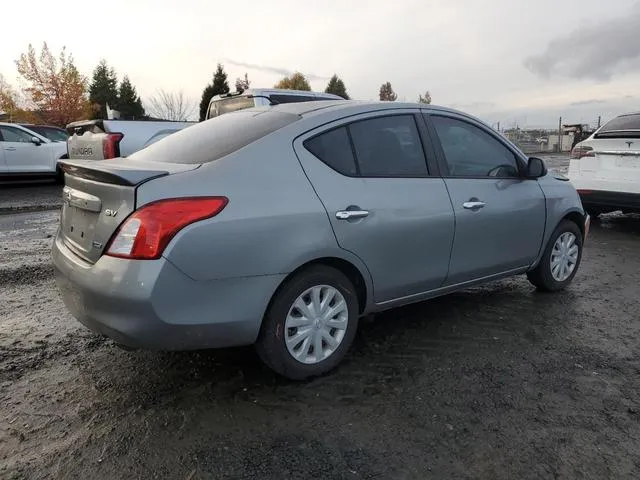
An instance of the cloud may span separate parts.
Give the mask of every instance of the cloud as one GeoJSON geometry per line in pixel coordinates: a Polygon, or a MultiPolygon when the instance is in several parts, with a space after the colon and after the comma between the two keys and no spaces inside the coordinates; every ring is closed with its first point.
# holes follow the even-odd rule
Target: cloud
{"type": "Polygon", "coordinates": [[[590,99],[588,100],[578,101],[570,103],[569,105],[572,106],[584,106],[598,104],[602,104],[606,103],[606,101],[601,99],[590,99]]]}
{"type": "MultiPolygon", "coordinates": [[[[285,68],[272,66],[263,65],[241,62],[229,59],[225,59],[223,63],[228,63],[232,65],[249,69],[261,71],[269,73],[273,73],[279,75],[285,76],[289,76],[296,72],[285,68]]],[[[305,73],[303,72],[306,78],[311,81],[318,80],[327,80],[331,77],[317,75],[312,73],[305,73]]]]}
{"type": "Polygon", "coordinates": [[[614,74],[634,70],[640,69],[640,43],[638,39],[638,30],[640,23],[640,2],[638,2],[623,16],[605,20],[593,25],[580,25],[569,34],[552,40],[542,54],[528,57],[524,62],[525,67],[538,76],[546,78],[558,75],[579,79],[591,79],[601,81],[609,81],[614,74]]]}

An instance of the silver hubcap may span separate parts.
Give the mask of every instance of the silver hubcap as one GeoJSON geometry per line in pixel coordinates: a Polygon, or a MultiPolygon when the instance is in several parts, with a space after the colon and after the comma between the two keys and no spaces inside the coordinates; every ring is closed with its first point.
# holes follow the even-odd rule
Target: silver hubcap
{"type": "Polygon", "coordinates": [[[553,247],[550,260],[552,277],[559,282],[565,281],[571,275],[575,268],[578,260],[579,250],[579,246],[575,243],[576,239],[575,235],[570,232],[566,232],[558,237],[553,247]]]}
{"type": "Polygon", "coordinates": [[[285,322],[285,343],[290,354],[301,363],[314,364],[322,361],[329,357],[339,346],[345,335],[348,323],[348,311],[347,304],[342,294],[332,286],[320,285],[308,289],[297,298],[290,309],[285,322]]]}

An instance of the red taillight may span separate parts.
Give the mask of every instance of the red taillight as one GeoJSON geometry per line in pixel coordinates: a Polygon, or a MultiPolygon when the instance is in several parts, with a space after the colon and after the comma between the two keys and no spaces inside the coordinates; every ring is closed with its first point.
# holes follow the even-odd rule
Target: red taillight
{"type": "Polygon", "coordinates": [[[147,204],[129,216],[120,226],[108,244],[105,255],[122,258],[135,259],[158,259],[172,238],[182,229],[188,225],[215,216],[223,210],[229,201],[226,197],[189,197],[163,200],[147,204]]]}
{"type": "Polygon", "coordinates": [[[112,159],[120,156],[119,142],[123,139],[124,134],[120,133],[108,133],[103,141],[103,159],[112,159]]]}
{"type": "Polygon", "coordinates": [[[595,153],[592,147],[586,146],[576,145],[571,152],[571,159],[579,159],[583,157],[595,157],[595,153]]]}

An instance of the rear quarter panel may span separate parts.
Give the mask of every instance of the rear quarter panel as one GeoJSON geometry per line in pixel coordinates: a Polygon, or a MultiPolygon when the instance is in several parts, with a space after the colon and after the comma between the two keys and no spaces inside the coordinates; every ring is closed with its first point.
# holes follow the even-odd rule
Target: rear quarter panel
{"type": "Polygon", "coordinates": [[[287,274],[309,261],[325,257],[340,258],[350,262],[360,270],[369,289],[371,284],[366,268],[355,256],[339,248],[326,212],[299,164],[292,148],[290,135],[274,134],[221,159],[204,165],[196,170],[157,179],[138,187],[137,207],[155,200],[170,197],[213,195],[227,196],[230,202],[217,217],[185,227],[172,241],[163,255],[192,279],[205,281],[218,279],[262,275],[287,274]]]}

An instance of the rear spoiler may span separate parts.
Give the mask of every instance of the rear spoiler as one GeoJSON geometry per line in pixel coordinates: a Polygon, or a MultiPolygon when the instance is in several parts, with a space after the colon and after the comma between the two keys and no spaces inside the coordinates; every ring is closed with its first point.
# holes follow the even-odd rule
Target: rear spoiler
{"type": "Polygon", "coordinates": [[[170,174],[165,170],[156,170],[140,169],[133,165],[129,168],[121,166],[113,166],[112,162],[106,161],[98,161],[72,160],[67,159],[57,161],[63,172],[68,175],[98,182],[126,186],[135,186],[152,179],[158,178],[170,174]]]}

